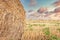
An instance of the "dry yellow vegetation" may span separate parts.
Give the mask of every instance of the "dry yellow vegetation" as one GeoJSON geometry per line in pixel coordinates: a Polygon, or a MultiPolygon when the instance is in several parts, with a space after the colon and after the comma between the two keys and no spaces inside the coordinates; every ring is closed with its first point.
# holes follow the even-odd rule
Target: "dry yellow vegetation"
{"type": "Polygon", "coordinates": [[[26,20],[26,26],[24,30],[24,33],[22,37],[22,40],[60,40],[60,21],[58,20],[26,20]]]}
{"type": "Polygon", "coordinates": [[[25,20],[25,12],[22,5],[21,6],[21,2],[18,1],[20,0],[0,0],[0,40],[60,40],[60,20],[29,20],[25,20]],[[26,21],[26,23],[24,22],[26,21]]]}

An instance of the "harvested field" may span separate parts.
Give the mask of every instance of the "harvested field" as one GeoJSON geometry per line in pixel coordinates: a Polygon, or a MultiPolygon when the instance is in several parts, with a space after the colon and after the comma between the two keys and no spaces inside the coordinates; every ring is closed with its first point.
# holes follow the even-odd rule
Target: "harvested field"
{"type": "Polygon", "coordinates": [[[23,40],[60,40],[60,21],[58,21],[50,20],[52,21],[46,20],[41,21],[43,20],[28,20],[26,21],[26,25],[22,39],[23,40]],[[39,22],[38,23],[38,21],[39,21],[39,22]]]}

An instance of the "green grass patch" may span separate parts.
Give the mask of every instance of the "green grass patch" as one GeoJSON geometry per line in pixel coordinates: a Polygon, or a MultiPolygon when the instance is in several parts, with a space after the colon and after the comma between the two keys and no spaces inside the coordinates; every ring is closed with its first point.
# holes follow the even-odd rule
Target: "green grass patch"
{"type": "Polygon", "coordinates": [[[57,36],[55,35],[51,35],[50,38],[52,40],[58,40],[57,36]]]}
{"type": "Polygon", "coordinates": [[[50,33],[49,28],[44,28],[43,31],[45,34],[46,35],[50,35],[50,33]]]}
{"type": "Polygon", "coordinates": [[[55,35],[51,35],[50,38],[50,40],[60,40],[60,38],[55,35]]]}

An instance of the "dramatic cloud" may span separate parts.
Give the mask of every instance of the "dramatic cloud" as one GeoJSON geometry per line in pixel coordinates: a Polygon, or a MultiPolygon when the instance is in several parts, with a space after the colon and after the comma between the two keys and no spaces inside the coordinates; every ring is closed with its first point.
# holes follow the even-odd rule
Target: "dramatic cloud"
{"type": "Polygon", "coordinates": [[[37,0],[30,0],[29,6],[35,6],[37,2],[35,1],[37,0]]]}
{"type": "Polygon", "coordinates": [[[28,10],[28,12],[33,12],[33,10],[28,10]]]}
{"type": "Polygon", "coordinates": [[[56,13],[60,12],[60,7],[59,7],[55,9],[54,12],[56,13]]]}
{"type": "Polygon", "coordinates": [[[46,9],[48,8],[41,7],[43,8],[38,9],[38,11],[36,12],[42,13],[48,10],[46,9]]]}
{"type": "Polygon", "coordinates": [[[55,2],[54,1],[53,5],[58,6],[60,6],[60,0],[59,0],[55,2]]]}

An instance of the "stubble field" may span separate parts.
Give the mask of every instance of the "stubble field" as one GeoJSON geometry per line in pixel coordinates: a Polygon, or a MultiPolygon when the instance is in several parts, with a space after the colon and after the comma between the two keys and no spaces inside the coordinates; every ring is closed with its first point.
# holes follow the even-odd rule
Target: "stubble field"
{"type": "Polygon", "coordinates": [[[60,40],[60,21],[58,20],[26,20],[26,27],[24,27],[24,32],[22,38],[22,40],[60,40]]]}

